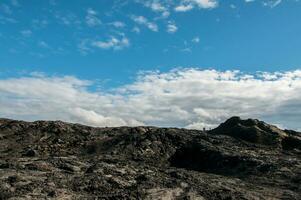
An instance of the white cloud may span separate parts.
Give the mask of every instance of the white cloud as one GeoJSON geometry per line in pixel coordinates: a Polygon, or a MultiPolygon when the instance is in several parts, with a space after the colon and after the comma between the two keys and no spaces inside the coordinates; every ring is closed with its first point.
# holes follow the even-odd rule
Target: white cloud
{"type": "Polygon", "coordinates": [[[165,18],[169,17],[170,13],[168,9],[159,2],[152,2],[149,7],[154,11],[156,12],[160,12],[162,17],[165,18]]]}
{"type": "Polygon", "coordinates": [[[132,16],[132,18],[131,16],[132,20],[138,24],[146,26],[146,27],[152,31],[156,32],[158,31],[158,27],[157,24],[154,23],[149,21],[148,19],[143,16],[132,16]]]}
{"type": "Polygon", "coordinates": [[[124,23],[120,21],[115,21],[109,24],[111,24],[111,25],[117,28],[122,28],[126,26],[125,23],[124,23]]]}
{"type": "Polygon", "coordinates": [[[180,12],[185,12],[191,10],[196,7],[202,9],[212,9],[218,7],[218,1],[216,0],[181,0],[179,6],[178,4],[175,8],[175,11],[180,12]]]}
{"type": "Polygon", "coordinates": [[[215,0],[184,0],[192,3],[194,3],[200,8],[208,9],[210,8],[214,8],[218,6],[218,2],[215,0]]]}
{"type": "Polygon", "coordinates": [[[161,17],[166,18],[170,15],[169,8],[167,8],[171,5],[169,5],[171,2],[163,0],[164,1],[156,0],[143,0],[139,1],[139,0],[137,1],[142,4],[146,7],[151,9],[153,11],[161,14],[161,17]]]}
{"type": "Polygon", "coordinates": [[[96,39],[81,39],[77,46],[78,50],[82,55],[87,55],[88,53],[92,53],[95,52],[95,49],[99,49],[108,50],[112,49],[115,50],[121,50],[125,48],[130,46],[130,41],[126,36],[125,34],[121,33],[117,34],[119,35],[111,35],[108,39],[104,40],[96,39]]]}
{"type": "Polygon", "coordinates": [[[148,20],[143,16],[132,16],[133,21],[134,21],[139,24],[147,24],[148,22],[148,20]]]}
{"type": "Polygon", "coordinates": [[[86,20],[86,24],[91,27],[94,27],[99,25],[102,24],[101,20],[99,19],[97,15],[99,14],[94,10],[91,8],[89,8],[88,10],[87,8],[87,12],[85,20],[86,20]]]}
{"type": "Polygon", "coordinates": [[[177,32],[178,28],[174,22],[168,22],[167,28],[167,32],[169,33],[173,33],[177,32]]]}
{"type": "Polygon", "coordinates": [[[153,12],[160,13],[161,13],[162,17],[166,17],[165,18],[170,16],[170,10],[172,10],[172,9],[177,12],[184,12],[189,11],[195,8],[202,9],[212,9],[218,7],[218,0],[135,0],[135,2],[137,2],[141,4],[146,7],[150,8],[153,12]]]}
{"type": "Polygon", "coordinates": [[[96,47],[103,49],[109,49],[120,50],[124,48],[129,46],[130,44],[129,39],[125,37],[119,38],[117,38],[113,36],[108,40],[106,41],[94,41],[90,44],[93,46],[96,47]]]}
{"type": "Polygon", "coordinates": [[[166,11],[162,12],[162,17],[165,18],[169,17],[170,16],[170,12],[169,11],[166,11]]]}
{"type": "Polygon", "coordinates": [[[124,120],[120,118],[116,117],[106,117],[92,110],[87,110],[82,108],[76,107],[78,108],[72,108],[70,111],[70,116],[71,120],[82,123],[87,124],[94,126],[111,127],[118,125],[119,126],[138,126],[143,125],[143,123],[133,120],[124,120]]]}
{"type": "Polygon", "coordinates": [[[166,11],[166,8],[159,2],[152,2],[150,5],[151,9],[154,11],[161,12],[166,11]]]}
{"type": "Polygon", "coordinates": [[[186,4],[188,5],[179,5],[175,7],[175,11],[180,12],[185,12],[193,9],[193,6],[190,4],[186,4]]]}
{"type": "Polygon", "coordinates": [[[151,22],[147,24],[147,27],[151,30],[155,32],[159,31],[158,30],[158,28],[157,24],[153,23],[151,23],[151,22]]]}
{"type": "Polygon", "coordinates": [[[49,77],[41,75],[18,78],[4,79],[0,80],[0,113],[1,117],[31,120],[44,119],[57,119],[97,126],[149,125],[164,126],[172,126],[194,128],[213,127],[229,117],[235,115],[246,117],[259,118],[270,123],[281,124],[289,128],[300,129],[301,111],[301,70],[275,73],[261,72],[254,74],[244,74],[238,71],[229,71],[203,70],[190,68],[192,69],[178,69],[165,73],[154,72],[140,75],[134,83],[120,87],[110,92],[94,92],[89,89],[94,83],[72,77],[49,77]]]}

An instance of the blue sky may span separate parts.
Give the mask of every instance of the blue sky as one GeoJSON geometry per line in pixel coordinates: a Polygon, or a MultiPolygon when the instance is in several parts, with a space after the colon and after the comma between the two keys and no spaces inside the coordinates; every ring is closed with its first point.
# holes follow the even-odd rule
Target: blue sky
{"type": "Polygon", "coordinates": [[[301,30],[300,20],[301,16],[301,2],[289,0],[274,5],[277,1],[263,1],[257,0],[248,3],[244,0],[220,1],[215,5],[205,9],[195,4],[191,4],[194,8],[185,12],[176,11],[177,6],[182,5],[181,1],[130,1],[106,0],[99,1],[93,0],[76,0],[71,4],[68,0],[44,1],[33,0],[19,1],[1,0],[0,18],[1,22],[0,35],[0,47],[1,71],[14,73],[18,71],[39,71],[52,74],[70,74],[87,79],[110,79],[108,86],[126,82],[140,70],[154,70],[167,71],[178,66],[212,68],[224,70],[229,69],[239,69],[243,71],[252,72],[259,70],[268,71],[290,70],[298,68],[301,63],[301,42],[300,38],[301,30]],[[114,37],[118,40],[126,39],[128,44],[121,44],[120,50],[113,47],[103,48],[91,45],[94,42],[107,42],[114,37]],[[151,30],[147,25],[136,22],[133,18],[140,17],[157,26],[157,30],[151,30]],[[174,25],[175,29],[172,33],[167,31],[169,25],[174,25]],[[152,8],[157,4],[162,7],[152,8]]]}
{"type": "MultiPolygon", "coordinates": [[[[0,103],[2,116],[27,120],[44,119],[59,119],[95,125],[106,125],[104,121],[111,125],[138,125],[136,124],[200,128],[204,126],[212,126],[232,115],[241,115],[247,117],[258,117],[281,126],[288,123],[291,128],[300,128],[297,124],[301,115],[282,111],[286,107],[300,109],[295,101],[299,97],[294,94],[299,93],[301,57],[301,2],[297,0],[121,0],[76,0],[72,1],[64,0],[0,0],[0,81],[2,85],[0,103]],[[223,96],[223,90],[210,97],[214,99],[222,96],[227,100],[211,105],[204,104],[182,105],[179,99],[166,99],[164,103],[149,99],[143,103],[155,102],[154,107],[159,106],[156,111],[146,109],[150,116],[139,121],[139,117],[130,116],[132,109],[124,109],[131,107],[136,98],[146,99],[147,94],[152,89],[147,86],[152,80],[158,88],[153,94],[160,100],[162,92],[166,95],[171,93],[166,82],[182,83],[196,76],[200,78],[205,74],[214,79],[205,83],[196,81],[183,88],[179,86],[183,93],[188,93],[189,88],[202,83],[209,88],[217,85],[224,86],[224,80],[230,85],[228,90],[233,93],[241,92],[242,88],[254,86],[256,92],[258,87],[265,92],[269,91],[270,84],[288,86],[284,89],[275,89],[273,96],[246,96],[241,98],[242,109],[226,111],[218,106],[224,102],[226,107],[239,103],[236,96],[223,96]],[[82,96],[91,95],[97,99],[92,104],[100,104],[95,107],[89,105],[84,99],[80,105],[67,105],[69,110],[59,114],[55,112],[63,108],[53,108],[53,113],[47,115],[38,107],[49,100],[37,91],[45,92],[53,88],[37,88],[40,83],[51,84],[54,80],[59,82],[55,87],[82,96]],[[153,120],[154,116],[169,113],[168,117],[177,112],[184,114],[191,113],[184,121],[178,118],[172,120],[153,120]],[[275,99],[276,108],[269,107],[269,111],[254,113],[245,108],[257,108],[265,107],[271,99],[275,99]],[[117,108],[123,110],[123,115],[114,113],[117,108]],[[70,113],[72,108],[79,109],[76,114],[70,113]],[[107,101],[110,108],[101,107],[107,101]],[[280,95],[286,95],[287,99],[282,99],[280,95]],[[226,114],[211,114],[222,112],[221,108],[226,114]],[[167,107],[172,103],[177,107],[167,107]],[[36,109],[35,114],[29,112],[36,109]],[[131,118],[131,122],[124,119],[131,118]],[[286,116],[287,120],[279,115],[286,116]],[[228,77],[226,81],[222,77],[228,77]],[[250,86],[245,85],[252,82],[250,86]]],[[[58,89],[50,101],[63,104],[62,91],[58,89]]],[[[203,85],[195,89],[204,95],[203,85]]],[[[192,98],[203,100],[199,95],[192,98]]]]}

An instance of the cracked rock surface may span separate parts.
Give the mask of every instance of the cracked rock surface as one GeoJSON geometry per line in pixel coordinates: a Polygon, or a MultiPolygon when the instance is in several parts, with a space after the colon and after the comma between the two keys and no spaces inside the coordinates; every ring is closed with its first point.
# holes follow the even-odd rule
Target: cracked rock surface
{"type": "Polygon", "coordinates": [[[281,130],[274,126],[253,119],[243,120],[238,117],[234,117],[209,132],[203,131],[169,128],[142,127],[96,128],[57,121],[44,121],[28,122],[5,119],[0,119],[0,199],[165,199],[197,199],[201,200],[210,199],[301,199],[301,133],[289,130],[281,130]]]}

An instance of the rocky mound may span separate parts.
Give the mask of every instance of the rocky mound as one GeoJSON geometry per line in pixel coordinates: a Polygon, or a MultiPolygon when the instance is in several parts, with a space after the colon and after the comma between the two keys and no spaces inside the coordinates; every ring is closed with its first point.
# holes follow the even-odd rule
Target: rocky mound
{"type": "Polygon", "coordinates": [[[230,136],[234,138],[253,143],[264,145],[269,145],[277,147],[281,147],[285,149],[295,149],[293,148],[301,149],[301,137],[300,133],[294,131],[286,130],[282,130],[277,127],[255,119],[251,119],[243,120],[238,117],[232,117],[215,129],[208,132],[211,134],[222,135],[226,135],[230,136]]]}
{"type": "Polygon", "coordinates": [[[245,120],[235,117],[228,120],[217,128],[209,132],[171,128],[142,127],[96,128],[57,121],[46,121],[28,122],[0,119],[0,199],[301,199],[301,168],[300,133],[294,131],[282,130],[257,120],[245,120]]]}

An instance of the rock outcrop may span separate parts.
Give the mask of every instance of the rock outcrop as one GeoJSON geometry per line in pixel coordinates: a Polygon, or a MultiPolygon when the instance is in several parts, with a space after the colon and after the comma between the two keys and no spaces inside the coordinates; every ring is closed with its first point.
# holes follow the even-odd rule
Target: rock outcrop
{"type": "Polygon", "coordinates": [[[209,131],[210,134],[221,135],[227,135],[240,140],[252,143],[271,146],[280,147],[287,149],[292,149],[296,148],[301,149],[301,134],[295,131],[287,130],[282,130],[277,127],[255,119],[251,119],[243,120],[238,117],[232,117],[213,130],[209,131]]]}
{"type": "Polygon", "coordinates": [[[202,131],[171,128],[141,127],[95,128],[76,124],[66,123],[59,121],[47,121],[27,122],[4,119],[0,119],[0,199],[301,199],[301,161],[300,138],[301,134],[295,131],[281,130],[276,127],[257,120],[243,120],[237,117],[233,117],[222,124],[217,128],[207,132],[202,131]]]}

